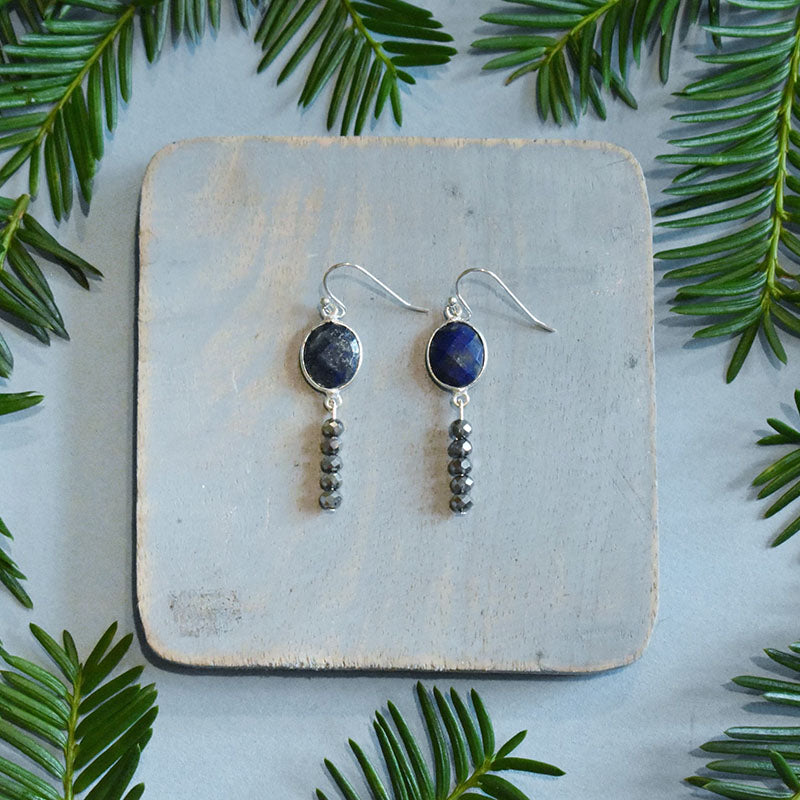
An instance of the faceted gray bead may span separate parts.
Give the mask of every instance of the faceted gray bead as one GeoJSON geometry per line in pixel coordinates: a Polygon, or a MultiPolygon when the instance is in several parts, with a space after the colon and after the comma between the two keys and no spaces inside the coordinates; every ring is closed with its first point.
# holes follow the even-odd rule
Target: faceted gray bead
{"type": "Polygon", "coordinates": [[[342,445],[341,440],[337,437],[331,437],[327,438],[323,438],[320,446],[322,454],[329,455],[336,455],[340,450],[342,445]]]}
{"type": "Polygon", "coordinates": [[[338,472],[332,472],[330,473],[324,473],[320,478],[319,484],[322,489],[327,492],[331,492],[339,489],[342,484],[342,478],[338,472]]]}
{"type": "Polygon", "coordinates": [[[450,507],[453,512],[459,514],[463,514],[469,511],[473,507],[473,502],[468,495],[454,495],[450,501],[450,507]]]}
{"type": "Polygon", "coordinates": [[[340,419],[327,418],[322,425],[322,435],[327,438],[334,437],[340,437],[344,430],[344,426],[340,419]]]}
{"type": "Polygon", "coordinates": [[[335,510],[341,505],[342,497],[338,492],[332,491],[326,491],[321,494],[319,498],[319,503],[322,509],[329,510],[335,510]]]}
{"type": "Polygon", "coordinates": [[[448,448],[448,455],[452,458],[463,458],[469,455],[472,451],[472,444],[466,439],[454,439],[450,444],[448,448]]]}
{"type": "Polygon", "coordinates": [[[342,467],[342,459],[337,455],[326,455],[321,459],[320,466],[322,471],[326,473],[332,473],[340,471],[342,467]]]}
{"type": "Polygon", "coordinates": [[[451,438],[457,439],[468,438],[471,434],[473,430],[472,426],[468,421],[459,419],[451,423],[449,430],[451,438]]]}
{"type": "Polygon", "coordinates": [[[472,464],[468,458],[455,458],[449,462],[448,467],[449,474],[453,476],[467,475],[472,470],[472,464]]]}
{"type": "Polygon", "coordinates": [[[457,476],[452,479],[450,483],[451,492],[455,495],[464,495],[469,493],[474,484],[474,480],[469,475],[463,475],[461,476],[457,476]]]}

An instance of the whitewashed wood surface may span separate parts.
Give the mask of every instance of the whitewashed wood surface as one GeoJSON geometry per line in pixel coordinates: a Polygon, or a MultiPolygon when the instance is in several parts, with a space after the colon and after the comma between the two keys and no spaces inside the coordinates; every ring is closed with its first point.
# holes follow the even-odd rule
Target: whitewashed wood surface
{"type": "Polygon", "coordinates": [[[156,154],[147,173],[141,197],[136,452],[136,591],[141,630],[155,656],[194,666],[523,672],[589,672],[625,665],[643,653],[656,611],[657,551],[650,220],[642,172],[630,153],[609,144],[510,140],[245,138],[180,141],[156,154]],[[474,425],[474,510],[462,518],[449,513],[446,446],[454,408],[426,374],[424,350],[457,274],[467,266],[494,268],[557,334],[535,331],[486,278],[468,278],[463,288],[490,351],[486,371],[472,391],[467,416],[474,425]],[[318,317],[321,275],[327,266],[342,259],[360,262],[410,300],[433,308],[429,316],[409,313],[354,274],[339,273],[330,280],[364,346],[364,365],[344,394],[344,505],[332,515],[317,507],[321,397],[307,386],[298,369],[298,346],[318,317]]]}

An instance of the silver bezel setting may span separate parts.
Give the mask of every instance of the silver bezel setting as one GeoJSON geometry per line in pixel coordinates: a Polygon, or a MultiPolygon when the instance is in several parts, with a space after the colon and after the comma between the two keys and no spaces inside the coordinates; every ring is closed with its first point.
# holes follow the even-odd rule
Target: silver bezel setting
{"type": "Polygon", "coordinates": [[[426,366],[430,377],[439,387],[447,391],[458,393],[465,391],[474,385],[480,378],[485,370],[488,359],[488,350],[485,339],[481,331],[469,322],[463,319],[453,318],[448,318],[447,321],[435,329],[432,333],[428,341],[426,348],[426,366]],[[433,339],[440,330],[453,323],[461,323],[473,329],[477,334],[482,344],[484,353],[483,363],[480,371],[474,380],[465,386],[459,387],[449,385],[444,383],[437,378],[432,369],[430,362],[430,349],[433,339]]]}
{"type": "Polygon", "coordinates": [[[357,375],[361,367],[363,356],[363,346],[359,336],[353,329],[336,319],[329,318],[324,320],[320,323],[309,330],[305,336],[301,345],[299,355],[299,362],[301,371],[305,379],[310,386],[317,391],[324,394],[329,395],[333,394],[350,385],[357,375]],[[304,353],[307,340],[314,331],[327,324],[339,325],[352,333],[359,347],[359,352],[358,363],[352,378],[345,383],[337,387],[331,388],[322,386],[314,381],[309,374],[304,363],[304,353]]]}

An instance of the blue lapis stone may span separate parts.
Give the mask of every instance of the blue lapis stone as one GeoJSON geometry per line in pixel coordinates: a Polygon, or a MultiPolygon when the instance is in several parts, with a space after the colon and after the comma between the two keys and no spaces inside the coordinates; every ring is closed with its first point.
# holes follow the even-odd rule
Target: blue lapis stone
{"type": "Polygon", "coordinates": [[[306,376],[316,388],[335,390],[342,387],[352,380],[360,366],[361,352],[360,343],[354,331],[342,324],[329,321],[316,327],[308,335],[301,350],[301,358],[306,376]]]}
{"type": "Polygon", "coordinates": [[[428,364],[432,375],[438,382],[446,387],[456,389],[466,388],[476,381],[483,369],[485,362],[485,348],[483,340],[477,330],[467,323],[460,321],[453,321],[442,326],[434,333],[428,346],[428,364]]]}

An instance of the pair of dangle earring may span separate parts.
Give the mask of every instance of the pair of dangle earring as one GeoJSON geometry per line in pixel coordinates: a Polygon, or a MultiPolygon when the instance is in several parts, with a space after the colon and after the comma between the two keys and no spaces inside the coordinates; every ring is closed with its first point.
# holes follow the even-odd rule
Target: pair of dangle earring
{"type": "Polygon", "coordinates": [[[346,267],[354,269],[373,281],[404,307],[417,312],[427,313],[429,309],[415,306],[405,300],[362,266],[348,262],[341,262],[329,267],[324,274],[322,282],[324,295],[320,302],[319,310],[323,321],[306,334],[300,350],[300,366],[303,375],[312,388],[325,395],[324,405],[330,415],[322,423],[320,495],[319,504],[323,510],[333,511],[341,505],[342,465],[341,451],[344,425],[338,415],[342,402],[340,391],[353,381],[362,363],[362,345],[357,333],[340,321],[348,309],[328,288],[327,280],[335,270],[346,267]]]}
{"type": "MultiPolygon", "coordinates": [[[[319,504],[322,509],[332,511],[341,505],[342,436],[345,426],[338,415],[342,401],[340,391],[353,381],[362,363],[362,345],[357,333],[340,321],[348,309],[328,288],[327,281],[332,272],[343,267],[355,269],[373,281],[404,307],[417,312],[427,313],[429,309],[413,305],[401,297],[366,269],[350,262],[342,262],[329,267],[321,280],[325,294],[318,308],[323,321],[306,334],[300,349],[300,366],[303,375],[312,388],[325,395],[324,405],[330,415],[322,424],[320,493],[319,504]]],[[[496,281],[535,325],[551,333],[555,330],[535,317],[497,274],[485,268],[468,268],[455,281],[455,294],[449,298],[444,308],[445,323],[433,332],[426,350],[427,369],[435,384],[452,394],[452,403],[458,408],[459,416],[449,427],[451,441],[448,449],[451,498],[450,509],[456,514],[464,514],[472,508],[471,490],[473,486],[470,437],[473,426],[464,418],[464,409],[471,400],[467,390],[482,376],[487,360],[487,346],[482,333],[469,322],[473,313],[461,294],[460,283],[469,274],[482,272],[496,281]]]]}
{"type": "Polygon", "coordinates": [[[445,323],[433,332],[426,350],[426,364],[432,380],[441,388],[452,393],[452,401],[460,415],[449,426],[451,441],[448,448],[451,498],[449,503],[451,511],[457,514],[466,514],[474,506],[470,494],[473,486],[470,437],[473,426],[465,419],[464,409],[471,400],[467,390],[482,376],[487,360],[487,346],[482,333],[469,322],[473,312],[461,294],[460,283],[468,275],[474,273],[486,274],[496,281],[536,326],[550,332],[555,330],[533,315],[497,274],[485,268],[468,268],[456,278],[454,295],[449,298],[444,308],[445,323]]]}

